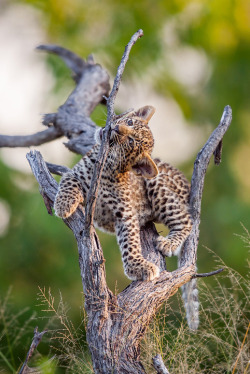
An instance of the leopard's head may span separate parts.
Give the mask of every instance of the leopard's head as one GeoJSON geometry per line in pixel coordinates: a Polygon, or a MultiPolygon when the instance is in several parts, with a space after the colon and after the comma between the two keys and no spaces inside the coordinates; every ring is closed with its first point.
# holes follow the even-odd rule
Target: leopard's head
{"type": "MultiPolygon", "coordinates": [[[[155,112],[155,108],[151,106],[144,106],[138,110],[129,112],[124,115],[117,118],[111,126],[110,147],[109,158],[112,158],[113,162],[119,164],[120,171],[131,171],[146,178],[154,178],[158,173],[157,167],[150,156],[154,145],[154,139],[151,131],[148,125],[149,121],[155,112]]],[[[101,138],[102,130],[97,133],[97,140],[101,138]]]]}

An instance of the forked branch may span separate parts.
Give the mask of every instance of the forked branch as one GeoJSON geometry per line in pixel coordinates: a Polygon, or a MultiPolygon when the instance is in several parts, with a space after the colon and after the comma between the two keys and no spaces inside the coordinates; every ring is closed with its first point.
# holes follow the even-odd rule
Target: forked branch
{"type": "Polygon", "coordinates": [[[38,328],[37,326],[34,331],[34,336],[28,352],[25,360],[18,374],[27,374],[33,372],[38,374],[38,371],[34,369],[35,370],[33,370],[28,367],[28,363],[34,353],[35,350],[40,343],[43,336],[47,331],[48,330],[43,331],[39,333],[38,328]]]}
{"type": "Polygon", "coordinates": [[[56,54],[62,58],[72,71],[77,84],[74,90],[70,95],[64,104],[59,107],[57,113],[45,114],[43,118],[43,124],[49,128],[45,130],[31,135],[19,136],[0,135],[0,147],[27,147],[40,145],[48,142],[63,136],[68,137],[68,142],[65,144],[67,148],[76,153],[83,155],[93,147],[94,143],[94,134],[97,127],[95,123],[91,120],[90,115],[98,104],[103,101],[103,96],[108,94],[110,88],[109,83],[109,77],[107,73],[99,64],[95,64],[92,57],[88,58],[86,61],[70,51],[64,48],[52,45],[41,45],[37,49],[56,54]]]}

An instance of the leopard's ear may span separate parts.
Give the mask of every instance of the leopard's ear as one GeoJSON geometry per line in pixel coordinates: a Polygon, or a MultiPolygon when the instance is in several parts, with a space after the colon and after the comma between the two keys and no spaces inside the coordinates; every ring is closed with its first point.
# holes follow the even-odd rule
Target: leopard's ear
{"type": "Polygon", "coordinates": [[[136,116],[147,122],[149,122],[149,121],[155,112],[155,108],[152,106],[147,105],[139,109],[134,112],[135,116],[136,116]]]}
{"type": "Polygon", "coordinates": [[[135,175],[144,177],[145,178],[150,179],[156,177],[158,174],[158,169],[156,165],[150,156],[146,153],[144,153],[142,158],[141,158],[133,165],[131,170],[135,175]]]}

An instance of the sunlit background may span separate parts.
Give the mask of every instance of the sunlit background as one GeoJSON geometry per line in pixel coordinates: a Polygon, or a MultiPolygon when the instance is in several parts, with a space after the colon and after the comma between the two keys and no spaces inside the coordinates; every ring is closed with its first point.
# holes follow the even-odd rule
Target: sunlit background
{"type": "MultiPolygon", "coordinates": [[[[13,135],[29,134],[42,130],[41,114],[53,112],[64,102],[74,86],[70,73],[61,61],[54,56],[35,51],[36,45],[48,43],[57,44],[72,50],[84,58],[93,53],[96,62],[106,68],[112,80],[114,76],[125,46],[134,32],[142,28],[145,34],[132,49],[116,104],[117,112],[149,104],[156,106],[156,113],[150,122],[156,140],[154,155],[172,163],[180,168],[191,179],[194,158],[209,135],[219,122],[225,105],[231,105],[233,112],[232,125],[224,139],[221,166],[210,165],[206,178],[202,208],[201,233],[198,254],[198,267],[200,272],[206,272],[216,269],[217,263],[210,249],[228,265],[245,275],[248,250],[237,236],[250,227],[250,101],[250,4],[248,0],[204,0],[138,1],[36,0],[0,0],[0,134],[13,135]]],[[[38,286],[50,288],[57,298],[60,291],[69,308],[73,320],[79,321],[82,307],[82,288],[78,265],[77,249],[72,233],[58,218],[48,216],[35,179],[29,169],[25,156],[29,149],[0,149],[0,298],[4,299],[11,287],[10,302],[14,310],[19,311],[29,308],[22,317],[22,322],[34,312],[39,316],[43,313],[37,299],[38,286]]],[[[111,289],[120,291],[129,283],[123,273],[119,251],[114,237],[101,234],[106,262],[107,280],[111,289]]],[[[46,160],[63,165],[71,166],[80,158],[66,150],[61,139],[38,148],[46,160]]],[[[104,106],[100,106],[93,114],[93,120],[101,126],[105,123],[106,111],[104,106]]],[[[34,323],[43,328],[45,321],[38,319],[34,323]]],[[[170,268],[177,265],[171,260],[170,268]]],[[[22,346],[19,355],[23,357],[22,346]]]]}

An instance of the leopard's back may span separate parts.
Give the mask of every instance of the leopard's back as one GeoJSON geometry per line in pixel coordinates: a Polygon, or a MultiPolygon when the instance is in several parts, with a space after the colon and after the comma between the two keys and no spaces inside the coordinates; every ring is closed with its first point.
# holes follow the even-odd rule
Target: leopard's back
{"type": "Polygon", "coordinates": [[[181,171],[170,164],[162,161],[158,158],[154,160],[158,168],[159,172],[159,173],[157,177],[159,179],[164,180],[164,182],[171,191],[177,195],[179,200],[184,204],[188,204],[189,200],[190,188],[190,184],[189,182],[181,171]]]}

